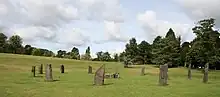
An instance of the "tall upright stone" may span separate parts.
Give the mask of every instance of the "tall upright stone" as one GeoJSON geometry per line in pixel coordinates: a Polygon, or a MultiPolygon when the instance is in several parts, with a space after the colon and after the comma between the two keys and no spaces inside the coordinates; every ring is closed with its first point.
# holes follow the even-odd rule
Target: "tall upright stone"
{"type": "Polygon", "coordinates": [[[192,75],[191,74],[191,62],[188,67],[188,79],[192,80],[191,79],[192,75]]]}
{"type": "Polygon", "coordinates": [[[48,65],[47,63],[46,68],[46,74],[45,72],[46,76],[45,74],[46,80],[47,81],[53,81],[52,72],[52,68],[51,64],[48,65]]]}
{"type": "Polygon", "coordinates": [[[36,76],[35,73],[36,68],[35,70],[36,66],[32,66],[32,70],[31,71],[33,75],[34,78],[36,76]]]}
{"type": "Polygon", "coordinates": [[[105,69],[105,65],[103,65],[95,72],[94,83],[96,85],[104,85],[105,69]]]}
{"type": "Polygon", "coordinates": [[[169,84],[167,84],[168,76],[168,64],[164,64],[166,65],[160,65],[159,79],[159,85],[164,85],[162,86],[167,85],[169,84]]]}
{"type": "Polygon", "coordinates": [[[141,75],[144,76],[145,74],[145,67],[142,67],[141,70],[141,75]]]}
{"type": "Polygon", "coordinates": [[[64,73],[64,65],[61,65],[60,68],[61,73],[64,73]]]}
{"type": "Polygon", "coordinates": [[[38,71],[39,69],[39,74],[43,74],[43,64],[40,65],[38,71]]]}
{"type": "Polygon", "coordinates": [[[208,81],[208,73],[209,67],[209,63],[206,63],[204,71],[203,82],[203,83],[207,83],[208,81]]]}
{"type": "Polygon", "coordinates": [[[89,66],[88,69],[88,74],[92,74],[92,66],[89,66]]]}

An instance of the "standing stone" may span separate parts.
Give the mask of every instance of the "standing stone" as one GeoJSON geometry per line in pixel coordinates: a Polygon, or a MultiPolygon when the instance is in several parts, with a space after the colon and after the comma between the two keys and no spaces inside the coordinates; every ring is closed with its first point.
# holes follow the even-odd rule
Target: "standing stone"
{"type": "Polygon", "coordinates": [[[188,67],[188,79],[192,80],[191,79],[192,75],[191,74],[191,62],[188,67]]]}
{"type": "Polygon", "coordinates": [[[45,72],[46,76],[45,74],[46,80],[47,81],[53,81],[52,72],[52,68],[51,64],[48,65],[47,63],[46,68],[46,74],[45,72]]]}
{"type": "Polygon", "coordinates": [[[42,63],[39,67],[39,74],[43,74],[43,65],[42,63]]]}
{"type": "Polygon", "coordinates": [[[203,82],[203,83],[207,83],[208,81],[208,75],[209,63],[206,63],[204,71],[203,82]]]}
{"type": "Polygon", "coordinates": [[[142,67],[141,70],[141,75],[144,76],[145,74],[145,67],[142,67]]]}
{"type": "Polygon", "coordinates": [[[95,72],[94,83],[96,85],[104,85],[105,69],[105,65],[103,65],[95,72]]]}
{"type": "Polygon", "coordinates": [[[34,78],[35,76],[35,67],[37,66],[32,66],[32,70],[31,71],[33,75],[34,78]]]}
{"type": "Polygon", "coordinates": [[[64,65],[61,65],[60,69],[61,73],[64,73],[64,65]]]}
{"type": "Polygon", "coordinates": [[[168,72],[167,74],[168,70],[168,65],[166,64],[164,65],[160,65],[159,79],[159,85],[164,85],[162,86],[167,85],[169,84],[167,84],[168,76],[168,72]]]}
{"type": "Polygon", "coordinates": [[[88,73],[91,74],[92,74],[92,66],[89,66],[88,69],[88,73]]]}

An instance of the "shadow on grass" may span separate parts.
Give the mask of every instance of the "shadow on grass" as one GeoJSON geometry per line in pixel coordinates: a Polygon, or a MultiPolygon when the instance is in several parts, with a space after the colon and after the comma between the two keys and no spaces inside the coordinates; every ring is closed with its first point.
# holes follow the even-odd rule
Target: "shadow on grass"
{"type": "Polygon", "coordinates": [[[124,69],[129,68],[127,69],[132,68],[142,68],[138,66],[130,66],[128,67],[127,67],[124,69]]]}
{"type": "Polygon", "coordinates": [[[158,86],[165,87],[170,85],[168,84],[163,84],[165,85],[158,84],[158,86]]]}
{"type": "Polygon", "coordinates": [[[57,80],[53,80],[53,82],[61,81],[57,79],[55,79],[57,80]]]}
{"type": "Polygon", "coordinates": [[[145,74],[140,74],[140,76],[145,76],[149,74],[147,73],[143,73],[145,74]]]}
{"type": "Polygon", "coordinates": [[[29,76],[29,78],[43,78],[43,76],[38,76],[40,75],[36,76],[37,75],[33,76],[29,76]]]}
{"type": "Polygon", "coordinates": [[[51,81],[43,80],[46,82],[54,82],[61,81],[56,79],[51,81]]]}
{"type": "Polygon", "coordinates": [[[113,84],[115,83],[107,83],[102,86],[114,85],[113,84]]]}
{"type": "Polygon", "coordinates": [[[115,84],[113,83],[105,83],[102,85],[96,85],[94,84],[88,86],[107,86],[115,84]]]}
{"type": "Polygon", "coordinates": [[[68,74],[68,72],[61,73],[60,71],[60,74],[68,74]]]}
{"type": "Polygon", "coordinates": [[[35,78],[42,78],[44,76],[35,76],[35,78]]]}

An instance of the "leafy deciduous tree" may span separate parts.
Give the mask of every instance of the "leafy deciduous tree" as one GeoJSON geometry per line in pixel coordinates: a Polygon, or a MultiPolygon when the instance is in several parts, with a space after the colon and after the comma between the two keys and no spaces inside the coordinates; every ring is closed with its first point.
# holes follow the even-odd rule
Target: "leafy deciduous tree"
{"type": "Polygon", "coordinates": [[[220,60],[219,49],[220,46],[219,41],[220,40],[219,37],[220,36],[219,32],[214,30],[213,28],[215,24],[215,19],[212,18],[208,19],[200,20],[194,28],[192,29],[194,34],[196,34],[196,38],[191,42],[191,47],[187,55],[187,57],[188,61],[193,63],[193,67],[197,67],[199,66],[204,67],[206,63],[210,63],[210,68],[215,67],[217,67],[214,65],[216,65],[220,62],[217,60],[220,60]]]}
{"type": "Polygon", "coordinates": [[[140,60],[142,61],[142,64],[151,63],[151,62],[152,52],[151,54],[152,50],[151,52],[151,46],[148,42],[144,41],[142,41],[138,46],[138,56],[140,56],[140,60]]]}
{"type": "Polygon", "coordinates": [[[90,60],[91,58],[91,54],[90,56],[91,51],[90,53],[90,48],[89,46],[86,50],[85,55],[85,60],[90,60]]]}
{"type": "Polygon", "coordinates": [[[6,46],[5,48],[6,45],[7,37],[4,33],[0,33],[0,53],[6,52],[5,51],[6,46]]]}
{"type": "Polygon", "coordinates": [[[135,63],[135,58],[137,57],[138,53],[137,54],[138,50],[138,46],[135,38],[132,38],[130,39],[128,44],[126,44],[125,53],[126,60],[131,61],[133,63],[135,63]]]}
{"type": "Polygon", "coordinates": [[[73,50],[72,48],[70,55],[71,53],[71,59],[80,59],[79,50],[78,48],[74,47],[73,46],[73,50]]]}
{"type": "Polygon", "coordinates": [[[9,40],[9,47],[10,45],[9,49],[14,53],[17,54],[21,54],[22,52],[22,42],[23,44],[22,39],[21,37],[17,35],[14,35],[10,37],[9,40]]]}

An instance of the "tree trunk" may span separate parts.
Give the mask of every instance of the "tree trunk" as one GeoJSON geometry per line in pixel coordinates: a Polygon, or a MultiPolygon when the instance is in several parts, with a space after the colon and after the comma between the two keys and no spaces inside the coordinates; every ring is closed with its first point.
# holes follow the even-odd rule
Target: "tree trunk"
{"type": "Polygon", "coordinates": [[[184,67],[187,67],[186,60],[184,63],[184,67]]]}
{"type": "Polygon", "coordinates": [[[128,68],[128,60],[126,60],[128,59],[124,60],[124,68],[128,68]]]}

